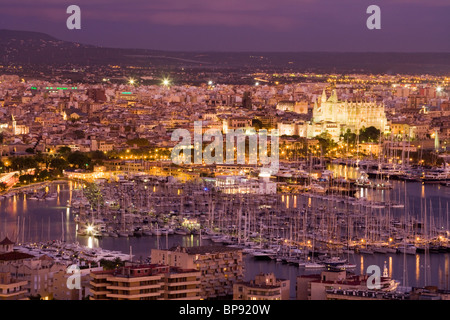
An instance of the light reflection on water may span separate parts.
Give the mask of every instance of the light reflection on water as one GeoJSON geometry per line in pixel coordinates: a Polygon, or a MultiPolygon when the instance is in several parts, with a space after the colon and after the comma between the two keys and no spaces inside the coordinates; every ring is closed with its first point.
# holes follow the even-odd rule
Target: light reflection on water
{"type": "MultiPolygon", "coordinates": [[[[129,253],[131,247],[136,259],[149,257],[152,248],[164,248],[179,245],[187,247],[210,244],[207,240],[200,241],[199,236],[182,236],[174,235],[167,237],[115,238],[107,238],[99,239],[91,237],[81,237],[76,234],[77,224],[73,221],[74,217],[70,209],[64,206],[71,197],[75,183],[66,183],[59,186],[58,198],[54,200],[44,201],[29,200],[24,194],[0,200],[0,233],[2,238],[6,234],[15,239],[21,239],[22,235],[26,242],[30,241],[51,240],[61,239],[64,231],[64,237],[66,241],[71,242],[77,241],[90,247],[97,247],[129,253]],[[25,230],[21,229],[25,218],[25,230]]],[[[449,253],[445,254],[429,254],[428,261],[429,269],[425,265],[424,254],[406,255],[407,282],[408,286],[424,286],[425,284],[438,286],[443,289],[450,288],[449,275],[449,253]]],[[[427,200],[432,201],[435,215],[440,215],[442,219],[436,221],[446,221],[444,216],[448,205],[450,190],[434,185],[423,185],[419,183],[408,183],[407,188],[408,200],[415,205],[416,210],[421,208],[420,200],[422,195],[428,195],[427,200]]],[[[258,272],[274,272],[277,277],[291,279],[291,296],[295,296],[295,277],[302,274],[317,273],[317,271],[306,271],[300,268],[273,262],[256,261],[245,255],[245,280],[251,280],[258,272]]],[[[356,264],[355,273],[364,273],[368,266],[375,264],[383,270],[385,261],[387,261],[389,275],[398,281],[403,282],[403,254],[393,254],[385,255],[375,254],[373,255],[350,255],[349,263],[356,264]]],[[[397,200],[404,196],[404,183],[400,181],[392,181],[401,188],[385,191],[397,200]]],[[[285,197],[284,199],[290,208],[297,207],[297,203],[301,197],[297,196],[285,197]]],[[[58,187],[52,186],[49,192],[57,192],[58,187]]],[[[308,204],[314,204],[309,197],[308,204]]]]}

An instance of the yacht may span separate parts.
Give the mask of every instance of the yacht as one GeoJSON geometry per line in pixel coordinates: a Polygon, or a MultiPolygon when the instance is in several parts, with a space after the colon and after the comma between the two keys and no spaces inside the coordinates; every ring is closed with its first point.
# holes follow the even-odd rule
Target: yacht
{"type": "Polygon", "coordinates": [[[355,186],[365,188],[371,187],[372,186],[372,182],[370,181],[368,176],[366,172],[362,171],[360,177],[356,180],[355,185],[355,186]]]}
{"type": "Polygon", "coordinates": [[[312,262],[305,262],[303,266],[306,269],[321,269],[325,268],[325,265],[320,263],[312,262]]]}
{"type": "Polygon", "coordinates": [[[398,251],[401,253],[411,254],[412,255],[416,254],[417,249],[414,245],[410,244],[405,245],[401,245],[398,247],[398,251]]]}
{"type": "Polygon", "coordinates": [[[450,182],[450,166],[446,165],[444,168],[440,168],[426,172],[424,172],[421,178],[422,181],[429,182],[450,182]]]}

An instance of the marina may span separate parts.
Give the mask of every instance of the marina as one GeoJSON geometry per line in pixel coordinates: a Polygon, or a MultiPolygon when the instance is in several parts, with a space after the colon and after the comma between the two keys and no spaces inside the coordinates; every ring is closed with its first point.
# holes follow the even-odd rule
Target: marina
{"type": "Polygon", "coordinates": [[[430,284],[448,288],[449,255],[446,228],[448,213],[449,189],[435,184],[426,185],[415,182],[393,181],[394,190],[361,189],[354,197],[328,194],[297,194],[255,195],[218,192],[212,184],[166,182],[143,174],[117,182],[105,182],[94,183],[70,181],[49,186],[45,193],[56,194],[56,199],[44,201],[31,200],[27,192],[17,193],[1,201],[1,220],[4,226],[0,232],[22,244],[55,242],[92,249],[101,248],[113,252],[97,253],[95,262],[103,257],[129,259],[131,253],[133,261],[148,261],[152,248],[169,248],[175,245],[190,246],[217,244],[241,248],[245,256],[245,277],[249,279],[257,272],[275,272],[279,277],[315,273],[328,267],[343,269],[363,275],[370,264],[382,266],[386,261],[391,275],[407,286],[430,284]],[[406,191],[407,202],[401,203],[406,191]]]}

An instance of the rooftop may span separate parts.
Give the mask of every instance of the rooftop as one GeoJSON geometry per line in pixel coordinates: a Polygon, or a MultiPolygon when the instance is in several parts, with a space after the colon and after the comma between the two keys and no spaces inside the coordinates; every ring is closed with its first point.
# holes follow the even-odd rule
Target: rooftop
{"type": "Polygon", "coordinates": [[[14,252],[11,252],[0,254],[0,261],[10,261],[21,260],[28,259],[36,257],[35,256],[25,253],[17,251],[12,251],[14,252]]]}
{"type": "Polygon", "coordinates": [[[13,243],[8,237],[5,237],[0,243],[0,245],[14,245],[14,241],[13,243]]]}

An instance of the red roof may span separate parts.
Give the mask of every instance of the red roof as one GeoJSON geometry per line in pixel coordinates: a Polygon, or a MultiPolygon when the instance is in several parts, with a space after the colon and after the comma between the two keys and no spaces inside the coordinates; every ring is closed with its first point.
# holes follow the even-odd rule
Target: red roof
{"type": "Polygon", "coordinates": [[[5,237],[0,243],[0,245],[14,245],[14,241],[13,243],[8,237],[5,237]]]}
{"type": "Polygon", "coordinates": [[[14,252],[11,252],[0,254],[0,261],[8,261],[21,260],[25,259],[34,258],[34,256],[26,253],[16,251],[12,251],[14,252]]]}

